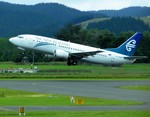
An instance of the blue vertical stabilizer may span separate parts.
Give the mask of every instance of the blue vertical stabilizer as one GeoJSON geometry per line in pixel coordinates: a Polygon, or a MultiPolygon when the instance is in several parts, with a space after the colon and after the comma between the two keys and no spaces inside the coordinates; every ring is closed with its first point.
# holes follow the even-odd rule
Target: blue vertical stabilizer
{"type": "Polygon", "coordinates": [[[136,33],[121,45],[117,48],[107,49],[107,50],[119,53],[125,55],[129,56],[133,56],[135,52],[137,47],[139,44],[142,37],[142,33],[138,32],[136,33]]]}

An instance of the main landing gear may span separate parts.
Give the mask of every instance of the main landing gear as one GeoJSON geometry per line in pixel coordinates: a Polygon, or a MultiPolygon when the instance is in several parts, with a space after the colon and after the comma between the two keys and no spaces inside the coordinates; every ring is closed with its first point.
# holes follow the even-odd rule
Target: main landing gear
{"type": "Polygon", "coordinates": [[[72,66],[70,65],[76,66],[78,62],[77,60],[74,60],[70,58],[68,58],[67,63],[68,66],[72,66]]]}

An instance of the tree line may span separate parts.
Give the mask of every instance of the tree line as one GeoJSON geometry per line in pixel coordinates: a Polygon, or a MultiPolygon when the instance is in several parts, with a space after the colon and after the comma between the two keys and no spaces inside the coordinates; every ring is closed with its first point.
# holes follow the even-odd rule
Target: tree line
{"type": "MultiPolygon", "coordinates": [[[[79,25],[74,26],[71,24],[67,24],[56,36],[56,38],[67,41],[69,41],[81,44],[92,46],[99,48],[108,48],[117,47],[121,44],[127,39],[132,36],[132,35],[136,32],[132,31],[123,32],[118,35],[112,32],[107,30],[89,29],[81,29],[83,28],[79,25]]],[[[40,52],[36,52],[33,54],[33,51],[29,50],[24,51],[18,50],[16,46],[12,45],[8,40],[8,38],[1,38],[0,41],[0,62],[8,61],[21,62],[31,62],[33,61],[33,57],[34,55],[34,61],[37,62],[46,62],[53,61],[53,59],[48,58],[44,55],[47,53],[40,52]]],[[[150,45],[149,47],[150,41],[150,32],[146,31],[143,32],[143,37],[139,46],[135,54],[135,55],[142,56],[148,56],[148,59],[142,59],[137,61],[137,62],[144,63],[149,63],[150,61],[150,45]]]]}

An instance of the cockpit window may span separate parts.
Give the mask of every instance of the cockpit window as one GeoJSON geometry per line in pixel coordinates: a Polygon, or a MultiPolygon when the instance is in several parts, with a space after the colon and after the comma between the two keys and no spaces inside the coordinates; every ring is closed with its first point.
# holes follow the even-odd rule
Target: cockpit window
{"type": "Polygon", "coordinates": [[[22,39],[24,37],[19,35],[19,36],[17,37],[22,39]]]}

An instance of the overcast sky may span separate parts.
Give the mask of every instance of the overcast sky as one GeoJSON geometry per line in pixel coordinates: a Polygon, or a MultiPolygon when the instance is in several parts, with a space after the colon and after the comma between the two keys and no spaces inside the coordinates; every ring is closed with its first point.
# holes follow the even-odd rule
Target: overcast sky
{"type": "Polygon", "coordinates": [[[150,0],[0,0],[1,1],[3,1],[13,3],[20,4],[33,5],[39,3],[48,3],[52,2],[59,3],[63,4],[67,6],[81,10],[87,11],[90,10],[96,10],[113,9],[117,9],[115,10],[131,6],[146,6],[150,7],[150,0]]]}

